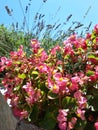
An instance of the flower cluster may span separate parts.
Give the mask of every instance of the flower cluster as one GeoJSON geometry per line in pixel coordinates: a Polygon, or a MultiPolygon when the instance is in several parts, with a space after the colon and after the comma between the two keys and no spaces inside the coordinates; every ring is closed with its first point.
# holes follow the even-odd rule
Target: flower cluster
{"type": "Polygon", "coordinates": [[[32,53],[29,57],[24,51],[22,46],[15,52],[11,52],[9,58],[1,57],[0,64],[0,72],[5,72],[5,75],[2,80],[2,83],[6,90],[5,94],[5,98],[10,100],[10,105],[14,115],[21,119],[27,119],[36,123],[41,127],[47,130],[54,130],[58,127],[61,130],[69,130],[74,129],[87,128],[90,122],[97,130],[97,125],[98,116],[91,118],[91,113],[98,112],[97,98],[98,100],[98,26],[97,24],[91,34],[87,32],[86,38],[82,38],[78,37],[74,34],[64,41],[62,46],[57,45],[46,52],[44,48],[42,48],[40,43],[35,39],[31,40],[31,49],[32,53]]]}

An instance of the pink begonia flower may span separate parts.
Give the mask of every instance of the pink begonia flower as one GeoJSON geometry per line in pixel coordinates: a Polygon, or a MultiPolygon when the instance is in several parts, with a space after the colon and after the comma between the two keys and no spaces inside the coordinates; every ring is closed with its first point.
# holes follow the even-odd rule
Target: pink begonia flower
{"type": "Polygon", "coordinates": [[[4,65],[2,66],[0,66],[0,72],[4,71],[5,67],[4,65]]]}
{"type": "Polygon", "coordinates": [[[94,31],[98,34],[98,25],[97,23],[94,27],[94,31]]]}
{"type": "Polygon", "coordinates": [[[5,76],[5,77],[2,82],[3,85],[8,92],[11,93],[13,88],[13,80],[12,79],[10,80],[9,78],[5,76]]]}
{"type": "Polygon", "coordinates": [[[76,117],[72,117],[71,120],[71,121],[74,125],[75,123],[76,125],[77,119],[76,117]]]}
{"type": "Polygon", "coordinates": [[[62,78],[62,74],[58,72],[53,75],[53,76],[55,80],[60,80],[58,79],[62,78]]]}
{"type": "Polygon", "coordinates": [[[89,33],[86,34],[86,39],[91,39],[91,34],[89,33]]]}
{"type": "Polygon", "coordinates": [[[62,91],[66,89],[66,85],[68,81],[68,79],[64,77],[63,78],[61,73],[56,73],[53,75],[53,79],[54,77],[56,84],[60,87],[58,88],[62,91]]]}
{"type": "Polygon", "coordinates": [[[20,115],[20,119],[23,119],[28,117],[28,112],[26,110],[22,110],[24,111],[21,111],[20,115]]]}
{"type": "Polygon", "coordinates": [[[29,97],[26,98],[26,101],[31,105],[39,100],[41,96],[41,92],[40,89],[36,89],[38,90],[35,90],[33,95],[30,94],[29,97]]]}
{"type": "Polygon", "coordinates": [[[13,110],[12,111],[15,117],[20,117],[22,115],[20,113],[23,111],[21,110],[16,107],[11,109],[13,110]]]}
{"type": "Polygon", "coordinates": [[[65,109],[60,109],[59,112],[59,114],[64,115],[62,116],[67,116],[68,115],[65,109]]]}
{"type": "Polygon", "coordinates": [[[31,105],[35,103],[35,99],[34,96],[33,96],[26,97],[26,100],[29,105],[31,105]]]}
{"type": "Polygon", "coordinates": [[[1,67],[3,64],[4,66],[7,60],[7,58],[5,57],[1,57],[0,60],[1,61],[0,63],[1,67]]]}
{"type": "Polygon", "coordinates": [[[16,107],[18,105],[19,97],[17,95],[13,95],[11,98],[11,100],[10,105],[14,107],[16,107]]]}
{"type": "Polygon", "coordinates": [[[90,76],[89,79],[90,81],[95,82],[96,82],[97,79],[96,74],[95,72],[95,74],[90,76]]]}
{"type": "Polygon", "coordinates": [[[11,51],[10,54],[11,59],[14,60],[12,59],[17,59],[17,52],[15,51],[11,51]]]}
{"type": "Polygon", "coordinates": [[[96,130],[98,130],[98,122],[95,122],[94,126],[96,130]]]}
{"type": "Polygon", "coordinates": [[[12,60],[8,59],[5,57],[1,57],[0,60],[0,72],[4,71],[5,68],[11,66],[12,64],[12,60]]]}
{"type": "Polygon", "coordinates": [[[40,99],[41,95],[41,91],[39,89],[35,90],[33,88],[31,85],[31,83],[28,83],[22,87],[27,93],[28,95],[26,98],[27,103],[30,105],[31,105],[40,99]]]}
{"type": "Polygon", "coordinates": [[[62,65],[63,62],[60,60],[58,60],[57,63],[57,65],[62,65]]]}
{"type": "Polygon", "coordinates": [[[67,123],[65,122],[61,122],[63,123],[59,123],[59,126],[60,130],[66,130],[67,127],[67,123]]]}
{"type": "Polygon", "coordinates": [[[37,41],[39,40],[33,39],[31,40],[31,44],[30,44],[32,48],[39,48],[40,47],[40,43],[37,41]]]}
{"type": "Polygon", "coordinates": [[[9,92],[7,91],[5,91],[4,94],[4,96],[6,100],[11,99],[11,96],[9,92]]]}
{"type": "Polygon", "coordinates": [[[89,60],[89,61],[94,64],[97,64],[97,59],[96,59],[92,57],[87,59],[89,60]]]}
{"type": "Polygon", "coordinates": [[[59,87],[56,83],[55,85],[55,82],[49,77],[46,82],[46,85],[48,89],[52,91],[52,92],[57,94],[58,92],[59,94],[59,87]]]}
{"type": "Polygon", "coordinates": [[[98,50],[95,51],[96,56],[98,56],[98,50]]]}
{"type": "Polygon", "coordinates": [[[88,77],[83,74],[85,73],[81,72],[78,72],[79,82],[78,82],[81,87],[85,82],[86,82],[88,77]]]}
{"type": "Polygon", "coordinates": [[[73,42],[74,47],[78,49],[81,45],[80,44],[78,40],[77,40],[73,42]]]}
{"type": "Polygon", "coordinates": [[[14,108],[12,108],[12,109],[14,116],[19,118],[20,120],[28,117],[28,112],[25,110],[21,110],[16,107],[14,108]]]}
{"type": "Polygon", "coordinates": [[[49,76],[46,83],[46,86],[50,89],[52,89],[53,85],[54,87],[54,82],[49,76]]]}
{"type": "Polygon", "coordinates": [[[61,123],[67,121],[67,118],[63,115],[59,114],[57,117],[57,122],[58,120],[60,124],[61,123]]]}
{"type": "Polygon", "coordinates": [[[79,106],[81,109],[86,108],[87,104],[87,99],[86,98],[81,96],[80,100],[78,101],[79,105],[79,106]]]}
{"type": "Polygon", "coordinates": [[[85,120],[85,111],[78,108],[76,112],[77,116],[83,120],[85,120]]]}
{"type": "Polygon", "coordinates": [[[77,83],[71,83],[69,87],[69,88],[71,91],[75,91],[78,90],[79,86],[77,83]]]}
{"type": "Polygon", "coordinates": [[[25,54],[23,50],[23,46],[21,45],[17,52],[17,56],[19,56],[23,57],[25,54]]]}
{"type": "Polygon", "coordinates": [[[44,63],[41,63],[37,65],[36,68],[42,73],[49,73],[50,68],[44,63]]]}
{"type": "Polygon", "coordinates": [[[2,84],[5,86],[8,80],[8,78],[6,77],[2,80],[2,84]]]}
{"type": "Polygon", "coordinates": [[[9,66],[12,65],[12,60],[10,59],[5,58],[7,57],[1,57],[0,62],[0,66],[4,66],[5,65],[9,66]]]}
{"type": "Polygon", "coordinates": [[[77,40],[79,44],[77,45],[79,45],[78,48],[82,48],[83,50],[84,51],[87,47],[87,43],[86,45],[85,39],[81,38],[78,38],[77,40]]]}
{"type": "Polygon", "coordinates": [[[75,76],[71,78],[72,83],[77,83],[81,82],[81,81],[80,77],[76,76],[75,76]]]}
{"type": "Polygon", "coordinates": [[[67,113],[65,109],[61,109],[60,108],[59,113],[57,117],[57,119],[60,130],[66,130],[67,126],[66,120],[67,122],[67,116],[66,118],[67,114],[67,113]]]}
{"type": "Polygon", "coordinates": [[[67,40],[71,42],[77,41],[76,40],[76,34],[71,35],[67,40]]]}
{"type": "Polygon", "coordinates": [[[72,117],[70,122],[68,122],[68,130],[72,130],[74,127],[77,121],[77,118],[76,117],[72,117]]]}
{"type": "Polygon", "coordinates": [[[64,52],[66,56],[68,54],[73,55],[74,53],[74,51],[71,43],[67,43],[64,48],[64,52]]]}
{"type": "Polygon", "coordinates": [[[55,47],[50,50],[50,51],[52,55],[56,55],[56,52],[61,50],[60,46],[58,45],[55,46],[55,47]]]}
{"type": "Polygon", "coordinates": [[[48,57],[47,53],[43,50],[41,53],[40,60],[42,62],[46,61],[48,57]]]}
{"type": "Polygon", "coordinates": [[[68,122],[68,126],[67,130],[71,130],[75,127],[74,126],[72,122],[68,122]]]}
{"type": "Polygon", "coordinates": [[[29,96],[32,95],[36,94],[35,93],[35,92],[31,86],[30,82],[29,84],[28,82],[26,86],[25,84],[22,88],[27,92],[29,96]]]}
{"type": "Polygon", "coordinates": [[[97,80],[98,78],[98,66],[97,64],[94,68],[95,69],[95,73],[97,80]]]}
{"type": "Polygon", "coordinates": [[[17,52],[15,51],[10,52],[10,58],[13,60],[21,59],[25,56],[25,52],[23,50],[23,46],[21,45],[17,52]]]}
{"type": "Polygon", "coordinates": [[[81,41],[81,46],[80,47],[85,50],[86,48],[87,50],[87,45],[85,40],[83,38],[81,41]]]}
{"type": "Polygon", "coordinates": [[[98,37],[96,37],[96,41],[98,44],[98,37]]]}
{"type": "Polygon", "coordinates": [[[79,84],[82,84],[82,81],[79,76],[73,76],[75,77],[71,77],[71,85],[69,86],[70,88],[69,89],[73,91],[74,91],[78,90],[79,86],[79,84]]]}
{"type": "Polygon", "coordinates": [[[40,90],[36,90],[34,94],[32,95],[28,95],[30,96],[26,97],[26,100],[29,105],[31,105],[38,101],[40,99],[41,95],[41,94],[40,90]]]}
{"type": "Polygon", "coordinates": [[[40,44],[36,39],[32,39],[31,42],[31,44],[30,44],[35,54],[36,52],[37,54],[39,47],[40,49],[40,44]]]}
{"type": "Polygon", "coordinates": [[[87,47],[85,40],[86,39],[80,38],[76,38],[76,34],[75,34],[71,36],[64,42],[65,47],[67,43],[68,45],[70,43],[72,46],[72,48],[74,44],[74,47],[78,49],[79,48],[86,49],[87,47]]]}
{"type": "Polygon", "coordinates": [[[59,86],[55,84],[54,85],[51,90],[52,90],[53,93],[58,94],[59,92],[59,86]]]}
{"type": "Polygon", "coordinates": [[[74,94],[74,96],[77,100],[78,104],[81,109],[85,108],[87,104],[87,99],[84,97],[83,97],[81,92],[80,91],[76,91],[74,94]]]}

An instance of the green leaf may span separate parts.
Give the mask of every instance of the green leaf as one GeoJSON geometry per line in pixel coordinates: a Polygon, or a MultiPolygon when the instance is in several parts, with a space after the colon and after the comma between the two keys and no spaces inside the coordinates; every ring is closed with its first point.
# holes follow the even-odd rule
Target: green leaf
{"type": "Polygon", "coordinates": [[[39,74],[38,71],[32,71],[32,74],[37,75],[39,74]]]}
{"type": "Polygon", "coordinates": [[[91,38],[93,41],[96,37],[97,36],[93,33],[92,32],[91,38]]]}
{"type": "Polygon", "coordinates": [[[94,96],[98,96],[98,84],[96,84],[96,85],[92,87],[91,92],[94,96]],[[96,86],[97,86],[97,87],[96,88],[96,86]]]}
{"type": "Polygon", "coordinates": [[[45,130],[53,130],[55,128],[56,124],[56,119],[53,113],[51,112],[47,112],[44,118],[40,123],[40,126],[45,130]]]}
{"type": "Polygon", "coordinates": [[[21,62],[19,61],[14,61],[14,64],[21,64],[21,62]]]}
{"type": "Polygon", "coordinates": [[[17,68],[16,66],[15,71],[19,72],[20,68],[18,66],[17,68]]]}
{"type": "Polygon", "coordinates": [[[98,95],[95,96],[89,100],[90,105],[93,106],[94,110],[97,111],[98,111],[98,95]]]}
{"type": "Polygon", "coordinates": [[[91,54],[87,56],[89,57],[87,58],[92,58],[96,59],[95,55],[91,54]]]}
{"type": "Polygon", "coordinates": [[[78,48],[78,51],[82,52],[84,50],[82,48],[78,48]]]}
{"type": "Polygon", "coordinates": [[[26,76],[23,72],[22,74],[18,74],[18,77],[22,79],[25,79],[26,77],[26,76]]]}
{"type": "Polygon", "coordinates": [[[40,48],[38,51],[39,55],[43,50],[43,48],[40,48]]]}
{"type": "Polygon", "coordinates": [[[39,82],[38,87],[40,90],[47,94],[49,90],[46,86],[45,83],[43,83],[39,82]]]}
{"type": "Polygon", "coordinates": [[[94,71],[88,70],[86,74],[88,76],[94,75],[94,71]]]}
{"type": "MultiPolygon", "coordinates": [[[[94,124],[89,122],[88,121],[84,129],[82,130],[95,130],[94,124]]],[[[78,126],[78,128],[79,128],[79,127],[78,126]]]]}
{"type": "Polygon", "coordinates": [[[38,105],[35,104],[32,108],[32,111],[29,118],[28,117],[29,121],[31,118],[31,121],[36,122],[38,119],[38,114],[39,112],[38,105]]]}
{"type": "Polygon", "coordinates": [[[50,98],[52,100],[53,98],[53,100],[58,98],[58,95],[53,93],[50,91],[49,91],[47,96],[49,100],[50,98]]]}
{"type": "Polygon", "coordinates": [[[22,87],[18,85],[18,86],[15,87],[15,91],[16,89],[17,91],[22,87]]]}
{"type": "MultiPolygon", "coordinates": [[[[84,128],[86,124],[86,120],[83,120],[79,118],[78,117],[77,122],[75,126],[76,129],[74,130],[80,130],[80,129],[84,130],[84,128]]],[[[87,129],[85,130],[90,130],[88,129],[87,129]]]]}
{"type": "Polygon", "coordinates": [[[76,103],[76,99],[68,96],[67,95],[64,99],[63,97],[62,104],[65,109],[69,109],[67,108],[74,110],[75,110],[76,103]]]}

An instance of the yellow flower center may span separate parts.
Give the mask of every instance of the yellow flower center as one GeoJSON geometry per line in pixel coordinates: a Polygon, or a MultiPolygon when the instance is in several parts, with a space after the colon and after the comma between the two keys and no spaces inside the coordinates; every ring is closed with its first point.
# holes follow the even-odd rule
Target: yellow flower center
{"type": "Polygon", "coordinates": [[[53,88],[55,91],[57,89],[57,85],[54,85],[53,88]]]}
{"type": "Polygon", "coordinates": [[[38,68],[42,69],[44,67],[42,65],[38,68]]]}
{"type": "Polygon", "coordinates": [[[30,42],[33,44],[35,44],[35,41],[30,42]]]}
{"type": "Polygon", "coordinates": [[[81,114],[78,113],[77,116],[80,117],[81,117],[81,114]]]}
{"type": "Polygon", "coordinates": [[[64,79],[61,77],[60,80],[61,81],[64,79]]]}

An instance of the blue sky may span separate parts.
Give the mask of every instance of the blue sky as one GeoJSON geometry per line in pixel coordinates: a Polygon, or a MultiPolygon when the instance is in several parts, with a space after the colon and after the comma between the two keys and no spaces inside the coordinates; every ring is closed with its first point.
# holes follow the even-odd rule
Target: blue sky
{"type": "MultiPolygon", "coordinates": [[[[78,21],[82,23],[86,26],[92,21],[92,24],[91,29],[92,29],[94,25],[98,23],[98,18],[97,14],[98,10],[98,3],[97,5],[98,0],[47,0],[44,4],[43,0],[1,0],[0,5],[0,24],[5,24],[3,25],[8,26],[12,24],[12,22],[14,23],[18,22],[21,27],[22,25],[24,16],[23,11],[24,11],[25,13],[25,9],[29,2],[30,3],[31,3],[28,14],[26,14],[27,22],[30,30],[34,23],[34,19],[36,12],[38,12],[44,14],[45,14],[44,20],[45,20],[47,24],[55,23],[57,20],[60,24],[61,23],[65,22],[68,15],[72,14],[71,20],[67,24],[67,26],[70,26],[71,22],[74,21],[78,21]],[[9,16],[6,11],[5,8],[5,6],[8,6],[10,10],[11,9],[13,10],[12,15],[13,16],[9,16]],[[20,4],[19,2],[21,2],[21,6],[20,4]],[[22,4],[22,8],[21,7],[22,4]],[[23,8],[23,10],[21,9],[23,8]]],[[[61,27],[64,29],[66,29],[66,27],[61,27]]]]}

